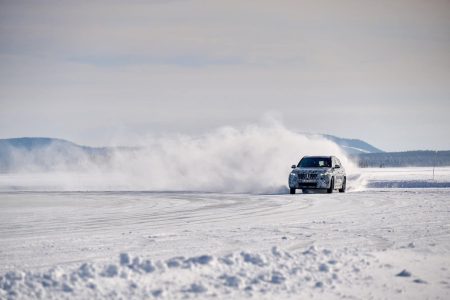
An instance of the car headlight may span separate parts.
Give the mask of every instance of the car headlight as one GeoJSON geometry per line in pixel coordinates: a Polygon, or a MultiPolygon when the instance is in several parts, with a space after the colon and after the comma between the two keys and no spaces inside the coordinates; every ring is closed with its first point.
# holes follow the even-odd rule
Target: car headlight
{"type": "Polygon", "coordinates": [[[290,173],[290,176],[297,176],[297,174],[295,173],[290,173]]]}

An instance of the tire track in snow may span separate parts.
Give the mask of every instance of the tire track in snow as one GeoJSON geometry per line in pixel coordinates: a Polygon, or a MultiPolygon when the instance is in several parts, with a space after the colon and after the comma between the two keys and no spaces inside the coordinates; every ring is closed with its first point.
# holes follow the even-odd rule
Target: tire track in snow
{"type": "Polygon", "coordinates": [[[338,194],[258,195],[232,194],[139,192],[73,193],[0,193],[0,235],[2,262],[8,261],[8,266],[0,264],[4,268],[27,263],[32,266],[81,260],[85,258],[100,258],[122,250],[133,250],[148,254],[171,255],[185,247],[210,251],[234,250],[238,247],[258,248],[280,243],[283,236],[288,237],[282,243],[290,249],[297,249],[312,244],[320,244],[327,247],[357,247],[370,250],[405,246],[412,242],[444,243],[449,234],[448,221],[449,214],[448,189],[438,190],[420,190],[410,191],[390,189],[338,194]]]}

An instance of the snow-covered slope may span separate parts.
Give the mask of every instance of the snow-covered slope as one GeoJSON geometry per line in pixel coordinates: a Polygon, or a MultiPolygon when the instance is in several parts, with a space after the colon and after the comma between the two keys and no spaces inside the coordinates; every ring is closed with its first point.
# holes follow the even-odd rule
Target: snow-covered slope
{"type": "Polygon", "coordinates": [[[111,149],[103,147],[101,148],[81,146],[66,140],[42,137],[38,137],[28,138],[22,138],[0,139],[0,173],[47,171],[62,169],[66,170],[71,169],[85,169],[92,164],[100,165],[108,160],[111,153],[111,149]]]}
{"type": "Polygon", "coordinates": [[[341,147],[346,153],[351,154],[375,153],[382,153],[385,152],[381,150],[366,142],[359,139],[352,139],[337,137],[332,135],[328,135],[324,134],[323,137],[327,139],[332,141],[341,147]]]}

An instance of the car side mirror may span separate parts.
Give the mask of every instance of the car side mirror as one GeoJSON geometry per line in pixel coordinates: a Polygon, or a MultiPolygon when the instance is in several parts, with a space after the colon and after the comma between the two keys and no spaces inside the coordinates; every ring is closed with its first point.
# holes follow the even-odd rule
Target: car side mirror
{"type": "Polygon", "coordinates": [[[292,165],[291,168],[294,169],[296,168],[296,165],[292,165]]]}
{"type": "Polygon", "coordinates": [[[341,167],[339,165],[335,165],[334,169],[335,168],[337,169],[341,167]]]}

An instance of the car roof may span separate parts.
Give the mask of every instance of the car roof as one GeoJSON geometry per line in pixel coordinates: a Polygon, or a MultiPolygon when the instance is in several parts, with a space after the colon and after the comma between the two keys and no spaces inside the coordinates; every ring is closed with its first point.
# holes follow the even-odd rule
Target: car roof
{"type": "Polygon", "coordinates": [[[312,158],[331,158],[334,156],[305,156],[303,157],[312,158]]]}

